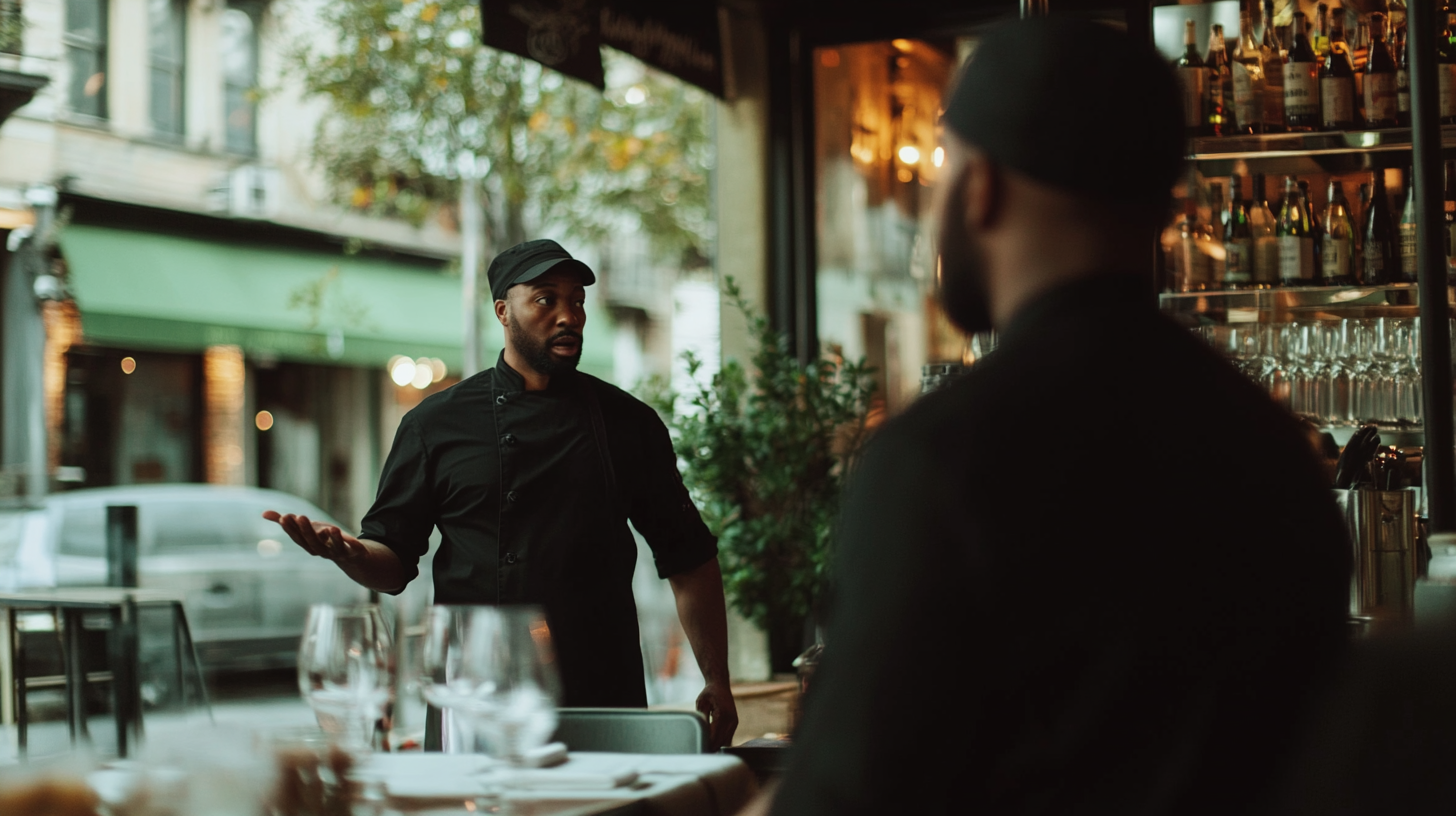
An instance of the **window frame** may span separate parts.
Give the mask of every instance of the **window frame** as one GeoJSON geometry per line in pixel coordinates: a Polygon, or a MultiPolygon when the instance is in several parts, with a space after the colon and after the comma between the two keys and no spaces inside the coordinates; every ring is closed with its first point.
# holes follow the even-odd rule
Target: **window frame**
{"type": "Polygon", "coordinates": [[[187,112],[186,95],[187,87],[188,5],[187,0],[161,0],[155,4],[147,2],[148,30],[147,65],[149,98],[148,103],[148,119],[153,136],[164,140],[182,142],[187,136],[187,112]],[[154,9],[162,4],[170,9],[169,21],[176,29],[172,32],[177,38],[178,49],[175,55],[158,52],[157,44],[153,38],[157,28],[153,13],[154,9]],[[155,92],[157,84],[155,80],[159,71],[170,77],[169,87],[175,96],[175,108],[172,112],[175,128],[169,128],[158,120],[158,102],[155,92]]]}
{"type": "MultiPolygon", "coordinates": [[[[225,66],[221,72],[223,89],[223,147],[226,152],[251,157],[257,156],[259,151],[258,138],[258,104],[256,100],[246,101],[246,95],[259,87],[261,51],[261,28],[263,24],[263,4],[257,0],[233,0],[227,4],[223,12],[237,11],[247,16],[252,25],[249,43],[252,74],[246,87],[234,83],[225,66]],[[233,141],[233,130],[229,121],[236,109],[231,103],[230,94],[236,90],[244,100],[243,105],[249,112],[248,145],[233,141]]],[[[226,60],[228,55],[219,48],[220,59],[226,60]]]]}
{"type": "Polygon", "coordinates": [[[67,0],[63,5],[66,16],[62,37],[63,48],[66,53],[66,63],[68,70],[72,67],[71,52],[82,51],[93,54],[93,64],[100,66],[103,77],[102,88],[94,97],[97,101],[95,112],[78,108],[75,92],[77,86],[76,77],[72,76],[66,91],[66,109],[70,116],[91,123],[107,123],[110,118],[109,104],[110,10],[109,0],[87,0],[96,4],[98,20],[98,37],[92,38],[80,33],[71,27],[70,6],[78,0],[67,0]]]}

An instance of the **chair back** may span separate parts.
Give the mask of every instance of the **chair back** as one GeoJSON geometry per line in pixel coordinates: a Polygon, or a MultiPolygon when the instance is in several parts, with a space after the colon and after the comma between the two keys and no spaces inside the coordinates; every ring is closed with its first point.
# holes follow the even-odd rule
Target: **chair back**
{"type": "Polygon", "coordinates": [[[565,743],[569,750],[576,751],[657,754],[695,754],[707,752],[708,736],[706,721],[699,713],[687,711],[655,711],[639,709],[593,708],[564,708],[559,710],[559,720],[555,739],[565,743]]]}

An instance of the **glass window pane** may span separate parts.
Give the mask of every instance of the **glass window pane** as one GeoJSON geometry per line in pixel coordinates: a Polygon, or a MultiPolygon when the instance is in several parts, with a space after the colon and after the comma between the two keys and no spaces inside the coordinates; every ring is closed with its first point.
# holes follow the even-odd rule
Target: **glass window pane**
{"type": "Polygon", "coordinates": [[[66,29],[67,33],[92,41],[99,42],[106,40],[104,0],[66,0],[66,29]]]}
{"type": "Polygon", "coordinates": [[[154,58],[159,57],[180,62],[183,52],[183,33],[185,29],[185,16],[183,10],[175,0],[148,0],[148,6],[150,25],[150,51],[154,58]]]}
{"type": "Polygon", "coordinates": [[[106,557],[106,507],[98,504],[83,504],[77,503],[65,507],[61,525],[59,540],[59,551],[62,555],[100,557],[106,557]]]}
{"type": "Polygon", "coordinates": [[[152,124],[157,132],[167,134],[181,134],[180,96],[177,92],[176,84],[177,74],[172,70],[154,65],[151,70],[151,96],[150,103],[152,124]]]}
{"type": "Polygon", "coordinates": [[[252,19],[247,13],[237,9],[229,9],[222,15],[220,36],[224,77],[229,84],[251,87],[255,82],[256,66],[254,27],[252,19]]]}
{"type": "Polygon", "coordinates": [[[226,117],[226,146],[230,151],[250,154],[256,151],[255,106],[250,97],[251,89],[230,86],[225,89],[226,117]]]}
{"type": "Polygon", "coordinates": [[[68,93],[71,110],[77,113],[97,117],[106,117],[106,76],[103,64],[103,53],[82,47],[68,46],[66,50],[70,77],[68,93]]]}

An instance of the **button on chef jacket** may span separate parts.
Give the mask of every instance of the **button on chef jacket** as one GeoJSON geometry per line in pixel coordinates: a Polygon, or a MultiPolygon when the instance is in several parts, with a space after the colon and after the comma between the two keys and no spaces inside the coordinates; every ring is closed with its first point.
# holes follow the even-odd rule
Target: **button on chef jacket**
{"type": "Polygon", "coordinates": [[[361,537],[383,543],[398,555],[409,581],[415,578],[432,529],[439,527],[442,540],[433,562],[434,597],[437,604],[542,604],[546,609],[562,681],[564,706],[625,707],[646,705],[636,612],[631,585],[637,555],[628,520],[651,546],[660,578],[687,572],[716,556],[717,547],[681,481],[667,430],[652,408],[614,386],[580,372],[554,375],[547,390],[530,392],[502,355],[496,366],[428,398],[404,416],[384,467],[376,500],[362,523],[361,537]]]}

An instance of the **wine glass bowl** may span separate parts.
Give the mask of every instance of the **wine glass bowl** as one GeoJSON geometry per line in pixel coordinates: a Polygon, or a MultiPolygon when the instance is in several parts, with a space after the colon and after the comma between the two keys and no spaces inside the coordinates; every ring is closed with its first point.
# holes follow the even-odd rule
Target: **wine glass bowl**
{"type": "Polygon", "coordinates": [[[300,691],[315,713],[321,729],[349,749],[363,752],[371,748],[376,727],[384,716],[392,699],[394,668],[391,637],[378,607],[373,605],[343,606],[316,604],[311,607],[300,647],[297,670],[300,691]]]}

